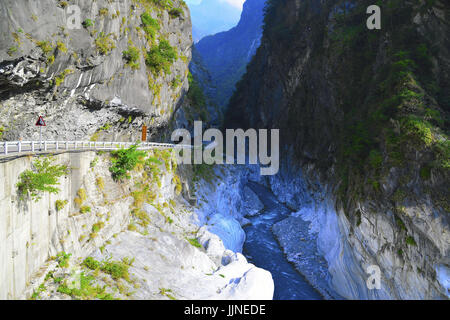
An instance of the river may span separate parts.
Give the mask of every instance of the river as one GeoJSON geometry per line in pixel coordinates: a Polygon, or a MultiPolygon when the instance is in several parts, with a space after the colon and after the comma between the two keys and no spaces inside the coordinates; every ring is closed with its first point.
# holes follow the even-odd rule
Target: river
{"type": "Polygon", "coordinates": [[[272,226],[276,223],[288,217],[291,211],[282,204],[278,202],[276,198],[270,190],[256,183],[249,182],[248,185],[259,197],[265,207],[262,213],[256,216],[247,218],[251,221],[251,225],[245,226],[246,239],[243,249],[243,253],[249,261],[259,267],[271,271],[275,286],[274,300],[319,300],[323,298],[306,280],[287,260],[281,248],[272,232],[272,226]]]}

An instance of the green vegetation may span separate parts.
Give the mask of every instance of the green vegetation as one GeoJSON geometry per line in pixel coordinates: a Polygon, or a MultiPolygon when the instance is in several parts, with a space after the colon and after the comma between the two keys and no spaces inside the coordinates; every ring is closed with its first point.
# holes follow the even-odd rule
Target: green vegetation
{"type": "Polygon", "coordinates": [[[68,203],[68,200],[56,200],[55,205],[55,207],[57,211],[61,211],[68,203]]]}
{"type": "Polygon", "coordinates": [[[450,142],[447,138],[445,141],[438,141],[434,146],[434,150],[436,157],[436,158],[433,164],[435,167],[442,168],[447,170],[450,169],[450,142]]]}
{"type": "Polygon", "coordinates": [[[54,49],[51,44],[47,41],[39,41],[36,43],[38,47],[40,47],[44,54],[47,55],[53,51],[54,49]]]}
{"type": "Polygon", "coordinates": [[[94,233],[98,233],[104,226],[105,225],[104,222],[99,222],[95,223],[92,227],[92,232],[94,233]]]}
{"type": "Polygon", "coordinates": [[[133,170],[138,163],[144,163],[144,158],[147,154],[143,151],[137,151],[137,145],[134,145],[127,149],[122,149],[112,152],[112,158],[111,160],[112,164],[109,170],[112,174],[114,180],[118,181],[125,178],[129,179],[128,171],[133,170]]]}
{"type": "Polygon", "coordinates": [[[135,224],[134,223],[130,223],[127,228],[128,231],[132,231],[137,232],[137,228],[135,224]]]}
{"type": "Polygon", "coordinates": [[[64,268],[70,267],[69,266],[69,261],[72,254],[68,254],[64,252],[61,252],[57,254],[56,259],[58,263],[59,267],[64,268]]]}
{"type": "Polygon", "coordinates": [[[143,25],[143,29],[146,35],[147,40],[151,42],[156,39],[156,35],[160,29],[160,27],[159,22],[155,19],[152,18],[148,12],[144,12],[141,16],[141,20],[143,25]]]}
{"type": "Polygon", "coordinates": [[[83,262],[82,264],[89,269],[94,270],[99,269],[101,265],[102,264],[98,261],[91,257],[87,257],[83,262]]]}
{"type": "Polygon", "coordinates": [[[86,275],[83,271],[79,277],[80,283],[79,288],[73,287],[75,286],[70,286],[65,282],[58,287],[57,291],[61,293],[69,295],[73,298],[80,299],[91,299],[110,300],[114,300],[114,296],[111,294],[106,292],[106,286],[102,287],[98,285],[94,287],[92,283],[96,280],[92,275],[86,275]]]}
{"type": "Polygon", "coordinates": [[[110,123],[105,123],[101,128],[100,126],[99,131],[106,131],[110,129],[111,128],[111,124],[110,123]]]}
{"type": "Polygon", "coordinates": [[[56,87],[59,87],[64,81],[66,76],[73,73],[74,71],[70,69],[65,69],[64,71],[55,77],[55,82],[54,82],[56,87]]]}
{"type": "Polygon", "coordinates": [[[140,58],[140,51],[137,47],[133,46],[128,46],[128,50],[124,51],[123,52],[123,58],[127,61],[126,65],[134,70],[136,70],[140,68],[139,60],[140,58]]]}
{"type": "Polygon", "coordinates": [[[420,169],[420,175],[421,179],[425,181],[430,179],[431,175],[431,167],[427,165],[426,165],[420,169]]]}
{"type": "Polygon", "coordinates": [[[138,220],[138,224],[143,227],[144,227],[148,226],[150,222],[150,218],[147,212],[141,209],[136,208],[132,210],[132,216],[138,220]]]}
{"type": "Polygon", "coordinates": [[[60,191],[57,187],[59,184],[58,179],[62,176],[68,174],[69,168],[65,165],[54,165],[52,158],[45,157],[45,158],[36,159],[33,163],[33,169],[24,171],[20,174],[19,181],[16,185],[20,199],[24,200],[29,194],[34,201],[39,201],[42,197],[41,191],[56,194],[60,191]]]}
{"type": "Polygon", "coordinates": [[[85,213],[91,212],[91,207],[89,206],[81,206],[80,211],[80,213],[84,214],[85,213]]]}
{"type": "Polygon", "coordinates": [[[191,73],[189,71],[188,76],[189,86],[189,90],[187,95],[190,102],[190,108],[187,113],[187,118],[192,124],[193,121],[198,119],[204,121],[208,121],[208,113],[206,109],[206,99],[202,89],[191,73]]]}
{"type": "Polygon", "coordinates": [[[179,75],[171,81],[171,87],[174,88],[174,89],[179,87],[182,83],[179,75]]]}
{"type": "Polygon", "coordinates": [[[97,177],[96,179],[96,183],[99,190],[102,191],[104,190],[105,184],[104,179],[101,177],[97,177]]]}
{"type": "Polygon", "coordinates": [[[48,57],[47,60],[47,64],[51,65],[52,64],[53,64],[55,60],[55,56],[53,55],[52,55],[48,57]]]}
{"type": "Polygon", "coordinates": [[[92,26],[94,26],[94,22],[90,19],[85,19],[87,20],[84,20],[82,24],[84,28],[88,28],[92,26]]]}
{"type": "Polygon", "coordinates": [[[154,75],[158,75],[162,70],[166,73],[170,73],[170,68],[172,64],[177,58],[177,54],[176,50],[172,47],[168,41],[164,39],[160,39],[159,45],[154,47],[147,53],[146,62],[147,65],[151,70],[154,75]]]}
{"type": "Polygon", "coordinates": [[[38,288],[38,289],[33,291],[33,293],[31,297],[31,300],[37,300],[35,299],[39,298],[40,293],[44,292],[46,289],[44,284],[41,284],[38,288]]]}
{"type": "Polygon", "coordinates": [[[102,32],[101,32],[97,38],[95,40],[95,44],[98,51],[101,55],[106,55],[113,50],[116,46],[114,42],[115,41],[111,39],[110,34],[106,35],[102,32]]]}
{"type": "Polygon", "coordinates": [[[176,298],[171,294],[173,293],[171,289],[164,288],[160,288],[160,294],[167,297],[172,300],[176,300],[176,298]]]}
{"type": "Polygon", "coordinates": [[[99,16],[107,16],[109,12],[108,8],[101,8],[99,11],[99,16]]]}
{"type": "Polygon", "coordinates": [[[62,42],[61,41],[57,41],[57,47],[58,51],[62,52],[63,53],[67,53],[67,49],[66,45],[62,42]]]}
{"type": "Polygon", "coordinates": [[[68,6],[68,2],[67,1],[63,1],[59,0],[59,3],[58,3],[61,8],[66,8],[68,6]]]}
{"type": "Polygon", "coordinates": [[[121,279],[125,279],[126,281],[130,281],[130,277],[128,269],[134,261],[126,258],[121,261],[115,261],[105,260],[100,262],[91,257],[87,257],[83,262],[83,265],[88,268],[92,270],[96,270],[98,269],[106,273],[111,275],[112,278],[116,280],[121,279]]]}
{"type": "Polygon", "coordinates": [[[169,14],[172,18],[181,17],[184,15],[183,10],[179,8],[174,8],[169,11],[169,14]]]}
{"type": "Polygon", "coordinates": [[[175,174],[173,178],[172,183],[175,184],[175,191],[178,196],[180,194],[182,190],[182,186],[179,176],[175,174]]]}
{"type": "Polygon", "coordinates": [[[414,144],[416,144],[419,148],[422,146],[429,147],[433,144],[434,138],[431,129],[431,125],[428,121],[418,118],[420,117],[410,115],[406,118],[402,119],[403,120],[402,124],[402,128],[404,131],[406,136],[411,138],[414,144]]]}
{"type": "Polygon", "coordinates": [[[9,48],[7,52],[7,53],[9,56],[13,56],[18,50],[18,47],[17,46],[13,46],[9,48]]]}
{"type": "Polygon", "coordinates": [[[373,168],[377,169],[381,168],[381,167],[383,160],[382,154],[377,150],[371,150],[369,154],[369,159],[368,159],[370,164],[373,168]]]}
{"type": "Polygon", "coordinates": [[[199,248],[203,248],[203,246],[199,243],[198,239],[194,238],[191,238],[187,239],[190,244],[195,247],[199,248]]]}
{"type": "Polygon", "coordinates": [[[417,244],[412,236],[407,236],[406,240],[405,240],[407,244],[412,246],[416,246],[417,244]]]}
{"type": "Polygon", "coordinates": [[[81,207],[81,206],[86,199],[87,199],[87,195],[85,189],[81,188],[77,191],[77,196],[74,200],[77,206],[81,207]]]}
{"type": "Polygon", "coordinates": [[[98,141],[99,135],[101,132],[109,130],[111,128],[111,124],[110,123],[106,123],[101,127],[97,129],[95,133],[91,136],[90,141],[98,141]]]}
{"type": "MultiPolygon", "coordinates": [[[[379,197],[385,191],[381,190],[381,181],[388,176],[391,168],[397,168],[398,180],[404,187],[417,173],[419,167],[422,181],[430,180],[431,172],[441,175],[448,176],[450,148],[448,141],[448,116],[446,112],[450,106],[449,91],[447,87],[439,88],[432,60],[436,59],[436,50],[432,46],[430,41],[410,26],[410,21],[417,13],[417,9],[400,1],[390,1],[383,11],[383,29],[379,31],[368,30],[360,21],[366,14],[366,2],[357,3],[354,8],[333,15],[334,27],[319,34],[330,40],[330,47],[335,58],[330,60],[330,64],[336,68],[337,79],[340,83],[337,93],[341,102],[339,107],[343,114],[343,120],[332,133],[336,135],[338,143],[337,150],[336,172],[340,181],[338,196],[344,208],[359,200],[379,197]],[[385,59],[381,65],[377,65],[377,51],[386,34],[392,36],[388,47],[384,49],[385,59]],[[369,182],[370,188],[365,187],[365,182],[369,182]]],[[[283,22],[276,10],[278,0],[271,0],[267,7],[265,34],[272,41],[289,41],[289,37],[296,33],[283,22]]],[[[436,187],[427,187],[420,183],[421,191],[429,193],[436,203],[436,187]]],[[[288,116],[293,127],[301,115],[293,114],[288,116]]],[[[318,166],[329,167],[330,163],[324,160],[318,166]]],[[[305,111],[315,106],[305,105],[305,111]]],[[[316,52],[316,56],[326,53],[316,52]]]]}
{"type": "Polygon", "coordinates": [[[407,229],[404,223],[401,219],[397,217],[396,220],[397,225],[399,226],[401,230],[406,231],[407,231],[407,229]]]}

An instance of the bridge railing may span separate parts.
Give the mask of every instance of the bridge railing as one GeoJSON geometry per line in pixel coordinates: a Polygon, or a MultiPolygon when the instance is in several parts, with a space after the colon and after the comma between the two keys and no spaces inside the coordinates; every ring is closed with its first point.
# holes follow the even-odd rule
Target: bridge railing
{"type": "MultiPolygon", "coordinates": [[[[96,141],[17,141],[7,141],[3,142],[0,142],[0,156],[14,155],[20,153],[48,152],[57,151],[80,150],[117,150],[123,148],[128,148],[137,143],[129,142],[118,142],[96,141]]],[[[142,142],[138,144],[138,150],[146,150],[156,148],[192,148],[192,145],[185,145],[164,143],[148,142],[142,142]]]]}

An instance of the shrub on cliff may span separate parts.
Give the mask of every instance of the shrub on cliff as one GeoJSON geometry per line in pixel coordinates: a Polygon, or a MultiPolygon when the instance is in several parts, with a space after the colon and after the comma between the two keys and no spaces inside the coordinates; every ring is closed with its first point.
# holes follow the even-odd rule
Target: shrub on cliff
{"type": "Polygon", "coordinates": [[[139,60],[140,56],[140,52],[138,48],[134,46],[128,46],[128,50],[124,51],[123,52],[123,57],[127,62],[126,66],[128,66],[133,69],[135,70],[140,68],[139,60]]]}
{"type": "Polygon", "coordinates": [[[112,164],[109,170],[112,174],[114,180],[118,181],[124,178],[129,178],[128,171],[133,170],[138,163],[143,164],[145,156],[146,156],[146,152],[137,150],[137,145],[134,145],[127,149],[121,149],[117,151],[112,152],[112,164]]]}
{"type": "Polygon", "coordinates": [[[42,197],[41,192],[47,192],[57,194],[60,190],[55,186],[59,185],[58,179],[62,176],[67,174],[69,170],[66,165],[53,165],[53,158],[44,158],[42,159],[36,159],[33,164],[33,169],[24,171],[20,174],[19,181],[16,185],[18,189],[18,194],[21,200],[24,200],[29,194],[34,201],[39,201],[42,197]]]}
{"type": "Polygon", "coordinates": [[[190,101],[190,108],[187,113],[187,119],[192,123],[195,119],[199,119],[203,121],[208,121],[208,113],[206,107],[207,102],[203,91],[198,82],[194,79],[193,75],[189,72],[188,76],[189,86],[189,90],[187,95],[190,101]]]}
{"type": "Polygon", "coordinates": [[[168,41],[164,39],[162,39],[157,47],[153,47],[147,54],[146,61],[147,66],[152,70],[153,74],[158,74],[162,69],[166,73],[170,73],[170,67],[177,58],[177,54],[176,50],[172,47],[168,41]]]}

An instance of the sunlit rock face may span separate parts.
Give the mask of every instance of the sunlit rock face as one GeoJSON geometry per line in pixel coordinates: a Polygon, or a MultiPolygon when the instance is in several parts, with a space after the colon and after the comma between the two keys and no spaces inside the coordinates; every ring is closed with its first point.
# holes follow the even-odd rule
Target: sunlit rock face
{"type": "Polygon", "coordinates": [[[235,252],[242,252],[242,247],[245,240],[245,234],[241,226],[241,222],[243,219],[243,204],[242,189],[246,181],[245,177],[239,173],[246,173],[245,167],[241,166],[217,166],[214,171],[218,178],[210,183],[203,180],[198,188],[197,196],[200,201],[200,208],[198,211],[199,224],[205,224],[208,230],[218,235],[222,240],[226,248],[235,252]]]}
{"type": "Polygon", "coordinates": [[[243,198],[244,202],[243,209],[245,213],[244,215],[247,216],[253,216],[258,214],[264,209],[264,205],[259,198],[249,187],[245,186],[243,189],[243,198]]]}
{"type": "MultiPolygon", "coordinates": [[[[353,227],[342,210],[336,210],[334,196],[328,189],[310,175],[305,175],[306,169],[284,167],[280,175],[270,178],[269,184],[276,195],[291,206],[294,212],[291,216],[304,222],[281,222],[275,226],[274,230],[289,259],[301,269],[304,264],[296,255],[305,255],[305,250],[300,244],[290,243],[293,239],[300,242],[298,234],[302,231],[302,223],[309,222],[309,232],[301,241],[313,240],[319,252],[326,260],[325,267],[331,275],[324,284],[319,276],[321,270],[315,270],[309,275],[309,279],[329,293],[332,298],[335,291],[342,298],[353,299],[441,299],[448,296],[448,269],[445,265],[437,252],[433,253],[433,249],[424,237],[414,246],[408,247],[403,258],[398,255],[394,245],[400,246],[403,239],[396,223],[389,218],[389,209],[384,207],[373,213],[365,210],[368,204],[361,201],[361,222],[357,228],[353,227]],[[380,289],[370,290],[367,284],[370,274],[367,269],[371,266],[379,266],[381,273],[380,289]],[[411,272],[424,263],[431,268],[436,268],[436,276],[431,270],[429,276],[422,272],[411,272]],[[418,257],[424,254],[428,256],[426,263],[418,257]],[[427,260],[437,254],[434,261],[427,260]]],[[[435,236],[435,244],[439,244],[445,252],[448,241],[446,227],[438,222],[441,221],[423,211],[422,216],[428,217],[428,223],[438,230],[439,236],[435,236]]],[[[428,236],[433,235],[434,230],[430,229],[428,236]]]]}
{"type": "MultiPolygon", "coordinates": [[[[176,177],[190,168],[182,168],[177,172],[170,158],[160,158],[156,175],[149,180],[145,169],[132,171],[128,180],[118,183],[112,179],[109,171],[110,159],[108,154],[97,155],[93,152],[57,155],[56,161],[67,163],[72,169],[71,175],[61,181],[61,192],[57,195],[47,195],[39,202],[29,201],[25,215],[22,207],[10,204],[17,175],[32,164],[29,158],[16,159],[0,166],[0,175],[10,188],[5,189],[5,214],[25,217],[39,223],[39,227],[25,219],[23,224],[11,226],[11,234],[4,234],[4,250],[0,251],[0,267],[3,271],[0,286],[0,296],[6,299],[87,299],[205,299],[273,299],[274,285],[271,273],[252,264],[241,254],[244,234],[237,220],[225,213],[214,216],[216,228],[210,231],[209,224],[198,223],[198,208],[191,204],[177,190],[176,177]],[[118,275],[99,267],[106,262],[115,262],[118,275]],[[54,202],[59,198],[70,199],[63,209],[55,211],[54,202]],[[83,207],[90,209],[83,213],[74,198],[81,194],[83,189],[83,207]],[[142,188],[153,193],[152,201],[138,198],[144,192],[142,188]],[[32,251],[19,250],[33,241],[32,251]],[[17,252],[12,265],[8,263],[11,253],[17,252]],[[60,254],[67,256],[67,263],[61,264],[60,254]],[[85,262],[87,258],[96,261],[97,267],[85,262]]],[[[156,152],[151,154],[153,160],[161,154],[156,152]]],[[[6,218],[0,221],[0,225],[10,221],[6,218]]]]}
{"type": "Polygon", "coordinates": [[[0,5],[0,119],[0,127],[4,128],[3,138],[9,140],[28,139],[39,139],[39,132],[33,127],[38,115],[43,115],[48,125],[43,132],[43,138],[48,139],[135,141],[139,139],[142,125],[147,125],[151,136],[156,136],[161,128],[165,127],[181,101],[188,88],[187,75],[192,43],[190,13],[181,1],[172,1],[172,7],[180,10],[180,14],[175,14],[149,1],[109,1],[105,0],[91,1],[77,1],[76,6],[71,8],[71,3],[54,0],[30,1],[5,0],[0,5]],[[167,62],[161,70],[155,70],[145,58],[148,52],[162,41],[168,41],[176,54],[176,58],[167,62]],[[147,33],[142,19],[143,12],[148,12],[154,24],[153,32],[147,33]],[[130,52],[130,48],[135,48],[133,60],[124,52],[130,52]]]}

